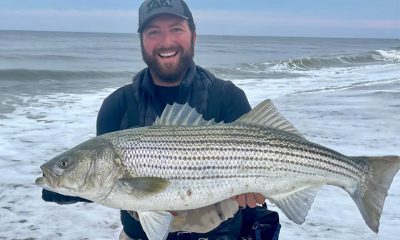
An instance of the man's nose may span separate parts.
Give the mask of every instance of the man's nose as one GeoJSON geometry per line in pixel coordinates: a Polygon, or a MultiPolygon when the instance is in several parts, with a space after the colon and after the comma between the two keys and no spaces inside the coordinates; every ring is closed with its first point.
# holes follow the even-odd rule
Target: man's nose
{"type": "Polygon", "coordinates": [[[174,39],[172,34],[167,32],[164,32],[162,35],[160,45],[160,47],[167,48],[172,46],[174,42],[174,39]]]}

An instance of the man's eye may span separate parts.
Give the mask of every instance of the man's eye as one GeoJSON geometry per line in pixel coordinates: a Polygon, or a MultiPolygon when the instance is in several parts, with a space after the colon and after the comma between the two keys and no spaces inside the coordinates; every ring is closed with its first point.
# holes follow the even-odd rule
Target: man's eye
{"type": "Polygon", "coordinates": [[[179,32],[183,31],[182,28],[174,28],[173,27],[172,32],[179,32]]]}
{"type": "Polygon", "coordinates": [[[146,34],[151,37],[156,36],[159,34],[159,31],[157,31],[153,30],[155,31],[150,31],[146,34]]]}

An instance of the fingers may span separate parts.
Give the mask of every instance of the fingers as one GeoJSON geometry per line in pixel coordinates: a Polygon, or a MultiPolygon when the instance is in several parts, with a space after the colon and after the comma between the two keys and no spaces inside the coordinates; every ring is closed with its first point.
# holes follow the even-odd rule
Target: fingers
{"type": "Polygon", "coordinates": [[[257,204],[262,204],[264,203],[266,198],[262,195],[257,193],[249,193],[247,194],[243,194],[230,198],[233,200],[237,201],[239,205],[239,206],[243,207],[243,208],[247,206],[251,208],[253,208],[257,206],[257,204]]]}
{"type": "Polygon", "coordinates": [[[248,205],[251,208],[253,208],[257,206],[257,204],[255,194],[251,193],[247,194],[245,194],[246,198],[247,207],[248,205]]]}
{"type": "Polygon", "coordinates": [[[245,194],[240,194],[242,195],[238,195],[231,198],[231,199],[235,201],[240,205],[238,206],[245,207],[246,205],[246,198],[245,194]]]}
{"type": "Polygon", "coordinates": [[[255,195],[254,193],[257,204],[264,204],[266,199],[262,194],[255,193],[255,195]]]}
{"type": "Polygon", "coordinates": [[[239,206],[244,207],[246,207],[246,195],[244,194],[240,194],[242,195],[238,195],[236,201],[238,202],[239,206]]]}
{"type": "Polygon", "coordinates": [[[244,194],[240,194],[242,195],[238,195],[230,198],[232,199],[232,200],[237,202],[240,205],[238,206],[245,207],[246,207],[246,195],[244,194]]]}

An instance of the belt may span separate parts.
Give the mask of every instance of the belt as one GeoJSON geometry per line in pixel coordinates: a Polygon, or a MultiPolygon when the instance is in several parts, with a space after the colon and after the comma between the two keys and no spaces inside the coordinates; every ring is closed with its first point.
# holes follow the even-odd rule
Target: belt
{"type": "MultiPolygon", "coordinates": [[[[177,240],[209,240],[209,238],[205,237],[198,237],[198,235],[197,233],[185,232],[177,232],[173,234],[175,236],[171,236],[172,238],[170,239],[172,239],[177,240]]],[[[170,238],[168,237],[169,240],[170,238]]]]}

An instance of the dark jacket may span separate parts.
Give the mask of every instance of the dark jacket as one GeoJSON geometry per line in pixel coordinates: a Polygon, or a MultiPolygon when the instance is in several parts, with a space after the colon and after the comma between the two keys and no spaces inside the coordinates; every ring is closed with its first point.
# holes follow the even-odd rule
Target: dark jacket
{"type": "MultiPolygon", "coordinates": [[[[200,113],[204,114],[205,119],[215,118],[217,122],[222,121],[227,122],[231,122],[251,110],[251,108],[243,91],[230,82],[224,80],[224,85],[217,103],[210,104],[219,104],[220,108],[217,114],[213,116],[208,111],[210,87],[214,81],[223,81],[217,78],[211,73],[203,68],[193,64],[184,78],[180,86],[176,102],[181,104],[188,103],[200,113]]],[[[138,104],[139,126],[145,126],[152,125],[158,115],[159,117],[163,110],[158,101],[154,93],[154,85],[148,67],[134,76],[133,81],[130,85],[138,104]]],[[[103,103],[99,112],[97,122],[97,135],[124,129],[128,128],[127,119],[127,104],[123,93],[124,89],[121,87],[106,98],[103,103]]]]}
{"type": "MultiPolygon", "coordinates": [[[[229,81],[224,81],[215,77],[212,73],[198,66],[192,64],[180,86],[176,102],[181,104],[188,103],[200,113],[204,114],[204,118],[208,120],[213,118],[217,121],[232,122],[244,114],[252,110],[244,93],[244,92],[229,81]],[[217,95],[210,100],[211,87],[214,81],[219,81],[222,87],[217,95]],[[210,104],[219,106],[217,111],[208,111],[212,108],[210,104]]],[[[136,74],[133,80],[133,82],[129,84],[137,101],[139,122],[137,126],[147,126],[153,124],[157,116],[160,116],[163,110],[158,101],[154,93],[154,86],[149,69],[147,68],[136,74]]],[[[121,87],[106,98],[103,103],[99,112],[97,120],[97,134],[100,135],[106,133],[133,127],[128,124],[126,95],[124,97],[124,87],[121,87]]],[[[136,238],[144,235],[140,226],[126,211],[121,211],[121,220],[126,234],[132,238],[136,238]]]]}

